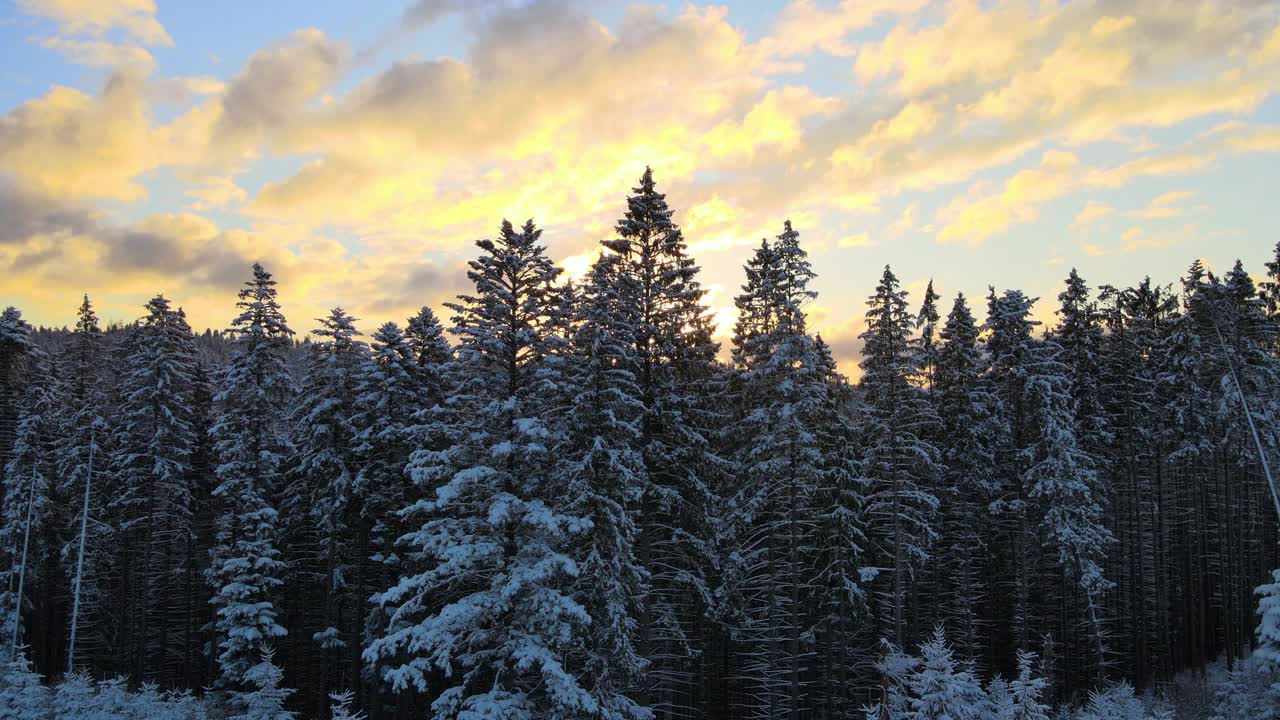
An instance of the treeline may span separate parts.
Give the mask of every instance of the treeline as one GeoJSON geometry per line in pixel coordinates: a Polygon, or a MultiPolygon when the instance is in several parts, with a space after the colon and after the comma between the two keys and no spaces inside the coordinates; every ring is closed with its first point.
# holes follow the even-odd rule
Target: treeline
{"type": "Polygon", "coordinates": [[[157,295],[138,322],[104,332],[86,295],[72,331],[34,331],[12,307],[0,319],[0,455],[5,467],[0,529],[0,634],[6,661],[13,641],[39,674],[58,679],[70,669],[205,694],[236,713],[260,701],[324,718],[337,691],[371,718],[860,718],[883,703],[893,717],[934,718],[907,702],[931,661],[945,656],[960,685],[1003,698],[1013,680],[1046,705],[1084,702],[1089,692],[1124,679],[1140,689],[1225,656],[1229,665],[1262,642],[1280,643],[1280,602],[1260,629],[1255,591],[1277,566],[1277,512],[1260,463],[1275,456],[1280,405],[1280,244],[1259,288],[1239,263],[1219,277],[1196,261],[1177,285],[1089,288],[1073,269],[1057,299],[1056,323],[1041,329],[1023,292],[993,289],[979,307],[960,294],[944,305],[931,283],[915,305],[888,266],[867,303],[860,382],[842,377],[828,345],[806,325],[814,271],[790,222],[747,262],[729,361],[722,362],[694,259],[647,169],[602,253],[580,285],[564,281],[531,221],[482,241],[468,273],[475,289],[450,303],[448,333],[430,309],[362,336],[350,314],[335,307],[300,345],[279,306],[272,274],[255,264],[228,333],[194,336],[181,309],[157,295]]]}

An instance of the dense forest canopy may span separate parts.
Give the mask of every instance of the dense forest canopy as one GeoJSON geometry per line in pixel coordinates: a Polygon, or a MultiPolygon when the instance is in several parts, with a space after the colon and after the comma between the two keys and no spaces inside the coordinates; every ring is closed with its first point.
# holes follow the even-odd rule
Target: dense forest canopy
{"type": "Polygon", "coordinates": [[[730,349],[721,354],[696,265],[666,199],[646,170],[588,275],[578,284],[563,279],[532,220],[481,241],[467,273],[474,288],[448,305],[445,323],[427,306],[405,323],[368,328],[337,306],[299,342],[267,269],[254,264],[229,330],[194,335],[176,301],[157,294],[136,323],[103,329],[86,295],[72,330],[33,329],[13,307],[0,317],[0,631],[4,717],[97,717],[640,718],[1037,719],[1062,706],[1079,718],[1272,717],[1280,705],[1280,506],[1265,470],[1280,458],[1280,244],[1258,285],[1240,263],[1218,274],[1196,261],[1176,283],[1093,288],[1072,269],[1056,299],[993,288],[986,298],[948,297],[941,287],[911,298],[888,266],[866,301],[860,380],[851,384],[805,318],[816,273],[790,220],[747,262],[730,349]],[[1054,304],[1056,320],[1042,326],[1032,315],[1036,303],[1054,304]]]}

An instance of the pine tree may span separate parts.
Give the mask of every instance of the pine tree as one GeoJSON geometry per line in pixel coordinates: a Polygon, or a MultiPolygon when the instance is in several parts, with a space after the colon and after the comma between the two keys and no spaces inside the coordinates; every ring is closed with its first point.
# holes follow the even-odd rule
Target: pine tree
{"type": "Polygon", "coordinates": [[[858,716],[856,685],[867,678],[869,667],[860,649],[867,641],[866,631],[867,596],[863,577],[865,557],[868,548],[864,502],[867,486],[858,458],[857,430],[851,412],[856,403],[847,379],[839,373],[830,349],[820,335],[815,338],[813,350],[818,376],[824,383],[823,400],[813,424],[822,465],[813,500],[815,528],[812,587],[815,636],[819,682],[814,683],[815,703],[822,718],[850,718],[858,716]]]}
{"type": "Polygon", "coordinates": [[[227,720],[293,720],[297,714],[285,709],[285,702],[294,691],[281,687],[284,672],[274,663],[271,651],[264,650],[258,663],[251,666],[244,674],[243,682],[252,689],[245,691],[232,691],[233,704],[239,711],[227,720]]]}
{"type": "Polygon", "coordinates": [[[9,305],[0,314],[0,467],[7,463],[17,430],[19,403],[24,388],[27,384],[27,370],[35,354],[39,352],[32,339],[32,328],[22,317],[21,311],[9,305]]]}
{"type": "Polygon", "coordinates": [[[812,340],[807,334],[802,303],[814,295],[806,286],[813,273],[789,221],[773,247],[763,243],[754,262],[757,269],[737,301],[739,308],[768,316],[761,321],[747,315],[739,325],[767,329],[755,337],[734,339],[743,360],[748,363],[741,378],[744,415],[736,432],[741,441],[736,463],[741,473],[736,501],[736,594],[742,597],[742,626],[737,630],[745,643],[746,662],[744,668],[751,680],[751,715],[762,717],[797,717],[807,701],[808,614],[816,569],[806,561],[815,552],[812,542],[817,516],[816,497],[825,467],[814,426],[821,421],[827,383],[812,340]]]}
{"type": "Polygon", "coordinates": [[[919,333],[917,341],[914,361],[918,375],[918,384],[924,389],[931,399],[936,387],[940,348],[938,323],[941,317],[936,305],[940,297],[934,290],[932,278],[927,284],[921,306],[915,318],[915,326],[919,333]]]}
{"type": "MultiPolygon", "coordinates": [[[[1044,545],[1057,551],[1057,563],[1069,581],[1077,586],[1092,653],[1093,673],[1100,679],[1104,676],[1106,660],[1103,595],[1113,584],[1105,578],[1101,564],[1105,547],[1115,540],[1102,522],[1105,502],[1092,459],[1079,446],[1075,432],[1068,371],[1058,358],[1062,350],[1051,340],[1033,347],[1026,359],[1025,402],[1034,427],[1031,445],[1022,450],[1028,464],[1023,479],[1026,497],[1036,505],[1044,545]]],[[[1058,637],[1067,638],[1078,634],[1064,628],[1058,637]]]]}
{"type": "Polygon", "coordinates": [[[912,695],[909,702],[911,709],[905,716],[910,720],[982,720],[986,714],[986,697],[979,682],[972,669],[962,662],[957,663],[947,642],[943,628],[938,626],[930,640],[920,647],[921,661],[910,677],[909,684],[912,695]]]}
{"type": "Polygon", "coordinates": [[[636,559],[636,517],[646,484],[639,423],[643,410],[633,370],[629,315],[634,310],[621,304],[616,281],[617,257],[604,255],[594,264],[582,299],[571,346],[573,363],[568,379],[564,410],[565,424],[557,483],[563,487],[569,512],[592,523],[575,556],[581,572],[573,595],[592,619],[582,645],[583,687],[595,698],[601,718],[644,718],[652,715],[632,697],[648,665],[636,646],[649,575],[636,559]]]}
{"type": "Polygon", "coordinates": [[[547,325],[556,302],[556,268],[547,257],[531,220],[518,232],[505,220],[498,239],[477,242],[482,252],[467,272],[477,289],[452,304],[459,365],[467,370],[459,391],[450,401],[459,442],[441,450],[419,449],[409,467],[416,481],[435,487],[434,497],[417,501],[401,513],[423,519],[420,528],[401,539],[416,560],[395,585],[376,597],[391,618],[387,628],[364,652],[368,663],[386,662],[382,677],[398,692],[411,687],[426,693],[432,668],[441,671],[446,688],[431,704],[436,718],[570,716],[598,712],[598,703],[568,667],[569,658],[591,617],[566,590],[580,570],[568,551],[591,523],[569,513],[564,498],[555,496],[550,450],[558,441],[535,392],[547,345],[547,325]]]}
{"type": "Polygon", "coordinates": [[[107,524],[106,499],[113,495],[108,470],[111,463],[109,440],[113,429],[107,419],[109,412],[104,373],[106,362],[105,341],[90,300],[86,294],[78,311],[76,328],[62,360],[63,366],[60,371],[62,385],[57,395],[64,405],[59,411],[62,421],[57,448],[60,504],[64,509],[64,542],[61,555],[67,576],[72,579],[69,593],[72,607],[68,643],[68,665],[73,668],[81,643],[85,651],[78,657],[102,659],[109,657],[105,614],[106,578],[111,576],[111,527],[107,524]]]}
{"type": "Polygon", "coordinates": [[[277,546],[278,516],[273,503],[283,463],[289,452],[282,423],[293,389],[283,355],[292,335],[277,301],[276,280],[258,264],[253,265],[254,276],[239,293],[239,314],[230,328],[236,353],[221,378],[216,396],[217,418],[211,431],[219,464],[216,471],[217,530],[208,580],[212,588],[220,684],[234,689],[246,685],[260,645],[287,633],[278,623],[275,599],[284,569],[277,546]]]}
{"type": "Polygon", "coordinates": [[[425,306],[414,317],[409,319],[405,333],[406,341],[412,350],[419,368],[419,380],[428,396],[434,403],[441,403],[447,390],[446,381],[443,372],[452,356],[452,351],[444,335],[444,330],[432,310],[425,306]]]}
{"type": "MultiPolygon", "coordinates": [[[[350,581],[354,597],[366,598],[393,585],[403,562],[396,547],[396,540],[411,529],[396,513],[422,496],[407,477],[406,466],[420,439],[415,418],[435,403],[429,388],[421,382],[421,370],[412,347],[396,323],[387,322],[371,336],[371,354],[357,385],[353,425],[357,432],[355,452],[360,461],[353,490],[363,501],[352,552],[359,560],[350,581]]],[[[363,644],[370,642],[386,627],[389,618],[375,606],[366,608],[363,623],[363,644]]]]}
{"type": "Polygon", "coordinates": [[[182,663],[191,655],[185,647],[186,603],[175,580],[188,572],[194,559],[187,551],[194,537],[192,506],[194,493],[191,458],[198,440],[193,422],[195,351],[189,327],[181,310],[173,310],[165,297],[158,295],[147,303],[148,314],[137,327],[122,385],[118,435],[123,439],[124,451],[118,454],[115,469],[119,486],[109,505],[118,524],[117,565],[122,586],[121,631],[117,641],[120,650],[133,658],[129,668],[135,677],[162,679],[169,682],[182,676],[182,663]]]}
{"type": "Polygon", "coordinates": [[[1272,572],[1272,582],[1259,586],[1255,592],[1261,597],[1257,612],[1260,618],[1257,630],[1258,648],[1255,653],[1262,661],[1280,669],[1280,570],[1276,570],[1272,572]]]}
{"type": "Polygon", "coordinates": [[[13,659],[6,658],[0,665],[0,716],[10,720],[46,720],[49,714],[50,701],[48,689],[42,685],[40,676],[32,670],[30,664],[24,654],[18,653],[13,659]]]}
{"type": "Polygon", "coordinates": [[[357,564],[364,562],[363,548],[352,548],[352,539],[362,524],[364,495],[356,480],[362,460],[357,455],[358,429],[355,423],[357,388],[367,360],[367,349],[351,317],[340,306],[331,310],[313,333],[317,339],[308,346],[307,371],[290,422],[293,456],[282,503],[285,514],[286,555],[290,558],[290,584],[295,588],[285,605],[299,643],[309,638],[319,651],[297,650],[298,659],[311,658],[306,670],[318,688],[353,685],[357,679],[366,593],[349,585],[357,564]]]}
{"type": "Polygon", "coordinates": [[[1009,720],[1049,720],[1050,708],[1041,702],[1047,686],[1046,680],[1035,674],[1036,655],[1028,651],[1019,651],[1017,655],[1018,677],[1009,684],[1014,703],[1014,708],[1009,720]]]}
{"type": "Polygon", "coordinates": [[[634,341],[633,370],[645,410],[639,426],[648,483],[642,505],[638,556],[651,575],[640,652],[654,663],[646,674],[645,700],[661,718],[700,711],[701,698],[694,673],[703,650],[711,601],[707,572],[711,565],[708,522],[714,504],[712,489],[718,464],[709,444],[719,418],[714,407],[714,359],[719,347],[711,338],[712,322],[703,303],[705,293],[697,279],[699,269],[689,255],[664,194],[657,192],[652,172],[647,168],[627,201],[627,211],[614,227],[618,237],[603,241],[606,252],[618,255],[617,290],[622,304],[635,310],[633,326],[627,333],[634,341]]]}
{"type": "Polygon", "coordinates": [[[1277,241],[1273,259],[1265,263],[1267,270],[1267,279],[1259,284],[1259,296],[1265,304],[1268,315],[1275,321],[1280,321],[1280,241],[1277,241]]]}
{"type": "Polygon", "coordinates": [[[916,372],[912,342],[913,319],[907,309],[906,294],[887,265],[874,295],[867,300],[866,331],[860,336],[864,343],[861,384],[866,404],[864,471],[873,484],[866,505],[872,541],[876,544],[881,571],[888,575],[888,582],[879,583],[880,604],[891,613],[884,626],[894,644],[901,649],[907,641],[907,600],[916,569],[930,557],[928,549],[936,534],[932,521],[940,503],[933,492],[939,478],[938,450],[924,438],[933,432],[938,419],[917,388],[909,382],[916,372]]]}
{"type": "Polygon", "coordinates": [[[55,446],[58,436],[57,405],[53,387],[48,379],[37,379],[28,387],[19,418],[15,440],[3,478],[2,522],[0,526],[0,567],[4,574],[4,592],[0,596],[0,646],[5,648],[0,657],[7,658],[21,645],[23,625],[22,615],[41,595],[47,598],[50,578],[42,578],[38,572],[46,566],[46,558],[52,550],[49,524],[53,511],[53,492],[56,475],[55,446]]]}
{"type": "Polygon", "coordinates": [[[940,445],[945,480],[942,484],[941,543],[937,565],[939,576],[938,612],[961,656],[977,659],[985,635],[983,599],[989,592],[986,564],[989,538],[983,529],[988,525],[987,508],[998,492],[994,451],[1006,431],[1001,420],[1001,406],[984,375],[986,361],[979,346],[977,326],[963,294],[958,294],[939,337],[934,386],[941,424],[940,445]]]}
{"type": "Polygon", "coordinates": [[[1088,286],[1073,267],[1066,281],[1066,289],[1057,297],[1061,305],[1057,312],[1060,319],[1052,337],[1063,350],[1061,360],[1066,366],[1071,389],[1072,405],[1077,438],[1082,450],[1090,455],[1096,463],[1100,461],[1109,437],[1099,389],[1101,347],[1103,340],[1103,331],[1096,305],[1090,301],[1088,286]]]}

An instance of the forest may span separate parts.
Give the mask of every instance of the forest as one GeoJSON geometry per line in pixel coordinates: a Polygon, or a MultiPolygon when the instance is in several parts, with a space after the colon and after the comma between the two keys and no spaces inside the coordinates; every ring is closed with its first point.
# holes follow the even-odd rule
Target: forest
{"type": "Polygon", "coordinates": [[[369,329],[338,306],[300,338],[266,267],[249,268],[230,328],[194,333],[177,302],[157,294],[132,323],[103,328],[86,294],[72,328],[34,328],[11,306],[0,320],[0,716],[12,720],[98,718],[720,720],[1227,720],[1280,718],[1280,501],[1268,477],[1280,460],[1280,243],[1257,284],[1240,262],[1222,273],[1194,261],[1182,278],[1093,288],[1073,269],[1053,299],[993,287],[985,298],[945,297],[932,285],[912,299],[888,266],[866,300],[859,380],[850,382],[806,317],[815,270],[789,220],[747,262],[729,347],[721,349],[696,265],[665,196],[646,169],[586,277],[571,283],[550,257],[533,220],[479,241],[467,275],[474,287],[444,307],[369,329]],[[1054,322],[1035,320],[1036,303],[1052,306],[1054,322]]]}

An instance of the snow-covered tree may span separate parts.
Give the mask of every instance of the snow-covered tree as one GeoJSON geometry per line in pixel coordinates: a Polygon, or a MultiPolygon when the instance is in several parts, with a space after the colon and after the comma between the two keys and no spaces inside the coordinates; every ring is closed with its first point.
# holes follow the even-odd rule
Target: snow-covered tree
{"type": "Polygon", "coordinates": [[[186,616],[189,603],[180,591],[189,590],[177,582],[197,561],[193,552],[193,476],[191,458],[198,440],[193,419],[196,359],[190,328],[182,311],[172,309],[168,300],[159,294],[146,304],[147,314],[134,331],[122,386],[117,434],[123,441],[114,466],[118,488],[109,505],[119,530],[115,543],[123,600],[120,635],[115,642],[134,659],[131,669],[135,676],[172,681],[183,676],[182,663],[190,657],[184,646],[191,640],[186,631],[191,619],[186,616]]]}
{"type": "Polygon", "coordinates": [[[884,576],[877,591],[882,608],[890,614],[883,624],[886,635],[900,649],[907,641],[907,604],[915,569],[929,558],[929,547],[935,537],[934,516],[940,503],[934,493],[940,473],[937,448],[925,439],[934,432],[939,418],[910,379],[916,375],[915,353],[912,341],[914,320],[907,308],[907,293],[887,265],[875,293],[867,300],[866,329],[860,336],[864,343],[861,384],[867,409],[864,428],[864,471],[872,483],[866,505],[871,537],[877,548],[877,559],[884,576]]]}
{"type": "Polygon", "coordinates": [[[789,221],[773,247],[764,242],[753,261],[755,268],[736,303],[742,312],[738,328],[754,327],[755,337],[734,338],[744,366],[740,380],[742,417],[735,432],[740,448],[735,460],[739,469],[738,490],[732,499],[735,546],[731,556],[734,598],[741,606],[738,633],[746,658],[743,669],[750,679],[750,714],[757,717],[786,716],[801,712],[808,699],[806,658],[810,655],[807,637],[816,570],[810,562],[816,549],[812,544],[817,519],[816,498],[825,471],[817,429],[826,408],[827,379],[812,338],[807,334],[803,303],[814,295],[806,286],[813,273],[789,221]]]}
{"type": "Polygon", "coordinates": [[[909,704],[910,709],[904,720],[984,720],[989,708],[987,697],[971,666],[955,659],[942,627],[938,625],[929,641],[920,647],[921,661],[909,678],[910,695],[909,704]]]}
{"type": "Polygon", "coordinates": [[[939,441],[945,476],[939,498],[942,504],[941,537],[935,569],[938,574],[938,618],[948,627],[955,648],[966,658],[977,658],[984,635],[982,601],[989,589],[987,568],[987,507],[998,491],[994,452],[1005,433],[999,400],[983,374],[986,362],[978,341],[978,329],[963,293],[957,295],[939,337],[934,384],[935,400],[941,422],[939,441]]]}
{"type": "Polygon", "coordinates": [[[0,468],[7,462],[17,429],[20,400],[24,389],[28,382],[27,370],[33,360],[33,356],[39,352],[32,338],[32,328],[22,317],[21,311],[9,305],[0,314],[0,468]]]}
{"type": "Polygon", "coordinates": [[[1090,300],[1088,286],[1073,267],[1066,281],[1066,289],[1057,296],[1061,307],[1056,311],[1060,320],[1052,334],[1053,338],[1062,349],[1060,360],[1066,367],[1070,388],[1071,400],[1078,445],[1098,463],[1109,437],[1100,388],[1103,330],[1099,313],[1095,304],[1090,300]]]}
{"type": "Polygon", "coordinates": [[[436,490],[402,511],[405,516],[421,518],[421,526],[400,540],[415,561],[395,585],[375,598],[391,616],[385,632],[364,651],[367,663],[385,663],[382,676],[396,690],[428,690],[428,675],[438,670],[446,687],[431,705],[436,718],[572,716],[599,712],[597,700],[582,684],[568,661],[592,618],[568,590],[580,569],[570,554],[573,544],[592,524],[572,514],[553,480],[552,448],[559,443],[534,391],[541,389],[538,376],[547,347],[547,325],[556,302],[558,270],[549,259],[531,220],[518,232],[505,220],[497,240],[479,240],[480,257],[470,262],[469,276],[477,289],[452,304],[459,363],[466,373],[450,403],[458,441],[440,450],[425,448],[416,452],[409,468],[416,481],[436,490]]]}
{"type": "Polygon", "coordinates": [[[926,392],[931,399],[936,387],[940,348],[938,323],[941,318],[937,305],[940,296],[936,293],[931,279],[927,284],[920,308],[915,319],[915,326],[919,334],[916,342],[914,361],[918,375],[918,383],[926,392]]]}
{"type": "Polygon", "coordinates": [[[109,486],[111,458],[109,442],[113,428],[109,420],[105,341],[90,299],[85,295],[77,315],[77,325],[62,358],[57,396],[63,405],[59,411],[61,425],[57,447],[57,489],[62,499],[64,542],[61,552],[64,569],[71,581],[72,608],[68,644],[69,664],[75,664],[77,651],[82,643],[86,652],[79,655],[82,661],[87,657],[102,659],[107,657],[106,620],[103,616],[107,593],[106,580],[111,574],[111,526],[107,524],[106,504],[114,489],[109,486]]]}
{"type": "Polygon", "coordinates": [[[337,693],[330,693],[328,697],[331,703],[330,716],[330,720],[365,720],[366,717],[363,712],[351,709],[354,699],[354,693],[350,691],[344,691],[337,693]]]}
{"type": "Polygon", "coordinates": [[[1050,708],[1041,702],[1048,686],[1046,680],[1037,674],[1036,665],[1037,656],[1033,653],[1025,650],[1017,653],[1018,676],[1008,684],[1013,700],[1013,711],[1009,718],[1011,720],[1050,720],[1050,708]]]}
{"type": "Polygon", "coordinates": [[[0,665],[0,716],[9,720],[46,720],[49,714],[50,694],[48,690],[41,682],[41,677],[33,671],[25,655],[20,652],[12,659],[6,658],[0,665]]]}
{"type": "Polygon", "coordinates": [[[250,689],[232,692],[232,705],[237,711],[227,720],[293,720],[297,714],[285,709],[285,703],[294,690],[282,687],[283,672],[274,662],[271,650],[262,650],[260,661],[246,670],[243,677],[243,683],[250,689]]]}
{"type": "MultiPolygon", "coordinates": [[[[420,369],[413,348],[395,322],[384,323],[371,337],[370,356],[358,381],[353,424],[356,431],[356,453],[360,460],[353,490],[363,500],[354,540],[353,557],[360,559],[349,580],[354,595],[362,599],[385,589],[395,582],[402,564],[395,541],[411,529],[397,513],[423,494],[416,490],[406,474],[406,466],[420,439],[415,419],[435,402],[429,389],[420,380],[420,369]]],[[[388,620],[378,607],[365,605],[363,639],[368,643],[385,628],[388,620]]]]}
{"type": "Polygon", "coordinates": [[[366,369],[367,349],[354,325],[355,319],[338,306],[322,319],[307,350],[307,371],[290,421],[292,454],[283,497],[285,552],[289,560],[291,591],[285,606],[294,623],[295,643],[310,639],[319,649],[308,656],[319,687],[349,686],[357,680],[360,667],[359,655],[368,587],[351,587],[359,566],[365,561],[365,550],[355,536],[362,531],[365,495],[356,480],[362,461],[357,452],[359,430],[355,421],[358,384],[366,369]]]}
{"type": "MultiPolygon", "coordinates": [[[[1025,360],[1025,406],[1034,427],[1030,445],[1023,449],[1026,467],[1023,479],[1026,497],[1035,505],[1043,545],[1056,551],[1058,565],[1068,580],[1076,586],[1092,652],[1093,671],[1100,680],[1105,670],[1105,637],[1103,595],[1113,584],[1104,577],[1102,562],[1105,548],[1115,540],[1102,522],[1105,502],[1092,459],[1079,445],[1073,420],[1070,380],[1065,365],[1058,360],[1061,350],[1052,340],[1034,346],[1025,360]]],[[[1077,633],[1064,631],[1058,637],[1069,637],[1077,633]]]]}
{"type": "Polygon", "coordinates": [[[217,644],[220,684],[234,688],[244,686],[262,645],[287,633],[277,621],[276,598],[285,569],[277,545],[279,519],[273,501],[288,451],[283,421],[294,388],[282,354],[290,345],[292,333],[279,307],[275,279],[257,263],[252,278],[240,292],[237,306],[241,311],[230,328],[236,353],[222,375],[215,398],[217,418],[212,430],[217,458],[215,497],[217,506],[216,536],[208,576],[216,615],[213,628],[217,644]]]}
{"type": "Polygon", "coordinates": [[[567,511],[592,523],[590,531],[579,541],[575,556],[580,574],[573,594],[592,619],[581,644],[583,685],[597,702],[601,719],[649,718],[651,712],[637,704],[634,694],[649,663],[637,649],[641,603],[647,592],[648,574],[636,558],[636,515],[646,486],[645,470],[640,448],[639,420],[644,412],[633,370],[630,309],[621,303],[616,284],[617,256],[604,255],[594,263],[580,303],[577,329],[572,338],[572,365],[565,387],[565,424],[556,482],[569,502],[567,511]]]}
{"type": "Polygon", "coordinates": [[[0,570],[3,574],[4,590],[0,592],[0,647],[16,648],[22,639],[22,615],[37,597],[48,594],[50,587],[39,574],[50,552],[55,550],[49,521],[55,509],[52,505],[56,474],[55,449],[58,436],[58,408],[52,384],[46,379],[31,383],[26,393],[9,462],[4,468],[0,523],[0,570]]]}
{"type": "Polygon", "coordinates": [[[868,665],[861,649],[867,641],[866,625],[867,596],[863,574],[867,543],[864,501],[867,485],[858,460],[857,430],[851,413],[856,404],[848,380],[840,374],[830,348],[819,335],[813,340],[817,371],[824,384],[824,399],[813,423],[823,468],[813,498],[815,530],[813,546],[812,608],[817,672],[820,680],[814,684],[815,704],[822,718],[850,718],[858,716],[857,680],[867,676],[868,665]]]}
{"type": "Polygon", "coordinates": [[[409,319],[405,332],[405,338],[415,357],[419,368],[419,380],[428,396],[433,402],[441,402],[447,389],[443,371],[452,356],[452,350],[445,337],[443,328],[432,310],[424,305],[414,317],[409,319]]]}
{"type": "Polygon", "coordinates": [[[664,195],[657,191],[652,172],[647,168],[627,200],[627,210],[615,226],[616,237],[603,241],[605,252],[618,255],[617,290],[622,305],[634,309],[633,326],[628,332],[635,346],[631,355],[644,412],[639,425],[648,482],[640,516],[640,534],[636,553],[651,575],[640,651],[654,663],[645,676],[645,701],[663,718],[688,712],[695,699],[694,661],[701,652],[708,626],[704,621],[710,604],[707,576],[710,560],[708,519],[714,504],[711,490],[718,467],[709,444],[713,429],[720,420],[714,401],[716,343],[712,339],[712,320],[703,303],[706,292],[697,279],[699,268],[688,255],[685,241],[664,195]]]}
{"type": "Polygon", "coordinates": [[[1280,669],[1280,570],[1273,570],[1272,575],[1272,582],[1259,586],[1255,593],[1261,597],[1258,609],[1260,620],[1257,632],[1260,647],[1254,652],[1262,661],[1280,669]]]}

